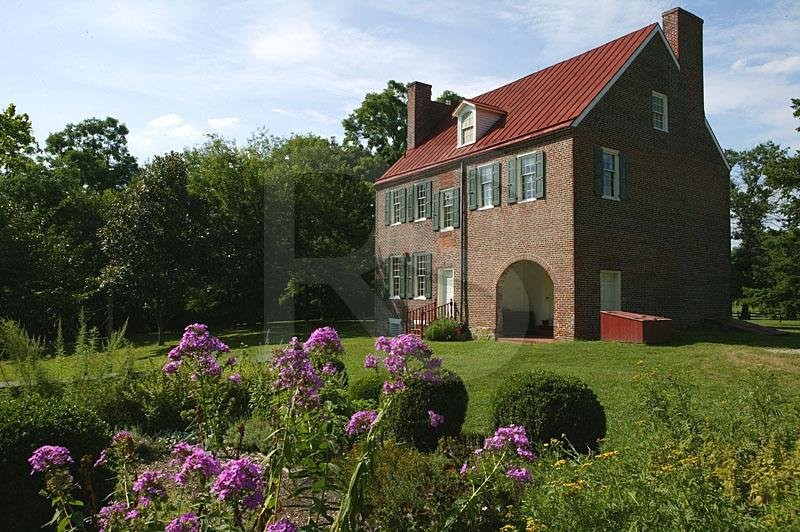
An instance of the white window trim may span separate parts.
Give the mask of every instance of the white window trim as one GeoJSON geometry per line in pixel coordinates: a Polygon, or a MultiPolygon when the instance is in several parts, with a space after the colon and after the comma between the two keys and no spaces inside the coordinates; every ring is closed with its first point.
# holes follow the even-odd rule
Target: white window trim
{"type": "MultiPolygon", "coordinates": [[[[521,159],[542,152],[541,148],[529,152],[517,155],[515,160],[516,176],[517,198],[522,197],[524,192],[524,179],[522,172],[521,159]]],[[[516,203],[527,203],[535,201],[540,198],[532,197],[533,198],[522,199],[518,199],[516,203]]]]}
{"type": "MultiPolygon", "coordinates": [[[[456,189],[456,187],[449,187],[441,190],[440,195],[441,193],[442,202],[437,207],[440,211],[440,222],[443,223],[444,221],[444,203],[443,205],[444,197],[444,193],[447,192],[452,191],[456,189]]],[[[446,232],[454,230],[454,226],[450,225],[440,229],[440,232],[446,232]]],[[[453,206],[450,207],[453,209],[453,206]]]]}
{"type": "Polygon", "coordinates": [[[390,224],[390,227],[397,226],[401,225],[403,223],[398,221],[399,222],[394,222],[390,224]]]}
{"type": "MultiPolygon", "coordinates": [[[[495,163],[490,163],[482,165],[476,167],[476,178],[478,190],[476,192],[478,200],[479,206],[477,210],[486,210],[494,207],[494,204],[485,205],[482,203],[484,198],[483,195],[483,184],[481,181],[481,169],[489,167],[489,168],[493,167],[495,163]]],[[[493,188],[493,183],[491,185],[493,188]]]]}
{"type": "MultiPolygon", "coordinates": [[[[416,274],[414,277],[414,290],[415,294],[418,291],[419,285],[418,286],[420,276],[419,273],[419,265],[420,255],[416,254],[418,255],[414,255],[414,261],[416,261],[414,265],[415,270],[416,274]]],[[[413,300],[427,300],[424,294],[424,288],[423,290],[423,294],[414,296],[413,300]]],[[[428,279],[433,279],[429,272],[425,274],[425,283],[428,284],[428,279]]],[[[432,269],[432,264],[427,264],[428,270],[432,269]]],[[[432,261],[432,255],[431,257],[431,263],[432,261]]]]}
{"type": "Polygon", "coordinates": [[[457,138],[457,148],[473,144],[477,141],[477,111],[474,105],[468,105],[470,104],[464,106],[464,108],[458,117],[457,138]],[[468,113],[472,113],[473,117],[473,123],[472,127],[473,131],[473,137],[471,142],[462,142],[463,137],[462,134],[462,125],[464,118],[468,113]]]}
{"type": "Polygon", "coordinates": [[[668,132],[669,121],[668,116],[668,97],[664,94],[660,93],[656,91],[652,91],[651,102],[651,121],[653,112],[652,107],[652,96],[656,96],[662,99],[664,108],[663,113],[663,122],[664,128],[659,128],[653,122],[653,128],[657,130],[657,131],[668,132]]]}
{"type": "Polygon", "coordinates": [[[620,175],[619,156],[620,151],[609,148],[601,147],[604,154],[607,153],[615,156],[616,158],[615,172],[614,179],[613,188],[615,195],[610,196],[603,194],[602,199],[606,199],[610,200],[621,201],[619,194],[620,175]]]}
{"type": "Polygon", "coordinates": [[[521,203],[519,204],[526,203],[531,203],[537,201],[539,198],[532,197],[534,198],[529,198],[517,201],[517,203],[521,203]]]}
{"type": "Polygon", "coordinates": [[[425,221],[428,219],[425,217],[421,217],[423,218],[418,218],[413,221],[415,222],[420,222],[425,221]]]}
{"type": "MultiPolygon", "coordinates": [[[[390,258],[390,280],[389,289],[390,295],[389,299],[400,300],[401,298],[399,293],[393,295],[394,289],[394,284],[395,274],[394,269],[395,261],[398,260],[398,262],[405,260],[404,255],[391,255],[390,258]]],[[[402,276],[398,274],[398,293],[399,291],[399,287],[402,280],[402,276]]],[[[397,273],[400,273],[399,268],[397,273]]]]}

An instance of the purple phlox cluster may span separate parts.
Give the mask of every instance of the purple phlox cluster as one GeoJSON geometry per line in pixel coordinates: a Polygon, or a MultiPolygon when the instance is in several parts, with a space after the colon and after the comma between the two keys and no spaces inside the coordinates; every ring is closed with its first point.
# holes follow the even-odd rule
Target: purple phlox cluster
{"type": "Polygon", "coordinates": [[[189,445],[184,442],[179,442],[173,449],[173,454],[176,458],[175,461],[184,460],[181,469],[175,476],[176,483],[182,486],[186,486],[191,476],[203,478],[213,477],[221,472],[222,467],[218,459],[211,453],[205,450],[199,445],[195,446],[189,445]]]}
{"type": "Polygon", "coordinates": [[[308,351],[312,351],[316,350],[331,354],[340,354],[344,353],[344,349],[342,345],[337,331],[331,327],[327,327],[318,328],[311,333],[303,347],[308,351]]]}
{"type": "Polygon", "coordinates": [[[108,461],[108,449],[103,449],[94,464],[94,468],[98,468],[106,465],[108,461]]]}
{"type": "Polygon", "coordinates": [[[435,428],[444,422],[445,419],[443,415],[439,414],[432,410],[428,410],[429,422],[431,427],[435,428]]]}
{"type": "Polygon", "coordinates": [[[165,374],[174,374],[182,364],[184,357],[197,359],[202,374],[217,375],[221,374],[222,370],[213,353],[218,352],[225,353],[229,352],[229,346],[209,333],[207,326],[203,324],[193,324],[186,327],[179,344],[168,353],[168,361],[163,368],[165,374]]]}
{"type": "Polygon", "coordinates": [[[513,424],[507,427],[501,427],[497,429],[494,436],[486,438],[483,447],[484,450],[495,451],[501,450],[507,447],[514,448],[518,456],[530,460],[534,460],[535,456],[530,449],[530,443],[526,431],[524,427],[513,424]]]}
{"type": "Polygon", "coordinates": [[[165,528],[165,532],[199,532],[200,528],[199,517],[193,513],[186,513],[172,520],[165,528]]]}
{"type": "Polygon", "coordinates": [[[125,513],[125,520],[130,521],[134,520],[140,517],[142,513],[137,509],[135,508],[130,510],[125,513]]]}
{"type": "Polygon", "coordinates": [[[266,527],[265,532],[298,532],[298,527],[291,522],[288,518],[284,518],[271,524],[266,527]]]}
{"type": "Polygon", "coordinates": [[[227,367],[231,367],[235,365],[236,365],[237,361],[236,357],[232,356],[231,356],[226,360],[225,364],[227,367]]]}
{"type": "Polygon", "coordinates": [[[459,471],[462,476],[466,474],[468,471],[475,470],[475,466],[470,466],[466,461],[461,467],[459,471]]]}
{"type": "Polygon", "coordinates": [[[365,356],[364,363],[364,367],[368,369],[377,369],[379,364],[379,359],[375,355],[370,353],[365,356]]]}
{"type": "Polygon", "coordinates": [[[112,438],[112,445],[118,443],[122,442],[127,443],[133,441],[133,435],[128,431],[118,431],[112,438]]]}
{"type": "MultiPolygon", "coordinates": [[[[384,393],[388,395],[403,390],[405,386],[405,379],[409,377],[417,378],[436,384],[441,383],[442,380],[438,373],[442,363],[441,358],[432,357],[432,352],[422,339],[415,335],[405,334],[390,338],[380,337],[376,340],[375,349],[385,354],[382,363],[392,378],[384,384],[384,393]]],[[[378,368],[378,358],[370,354],[365,359],[364,366],[370,368],[378,368]]]]}
{"type": "Polygon", "coordinates": [[[237,373],[235,373],[228,376],[228,381],[235,384],[241,384],[242,382],[242,378],[241,374],[237,373]]]}
{"type": "Polygon", "coordinates": [[[61,466],[73,463],[72,459],[67,448],[62,446],[45,445],[35,450],[28,460],[32,469],[31,474],[38,472],[44,472],[52,466],[61,466]]]}
{"type": "Polygon", "coordinates": [[[135,493],[139,494],[143,507],[153,499],[162,497],[166,494],[163,483],[164,479],[164,473],[160,471],[143,471],[137,478],[133,484],[132,489],[135,493]]]}
{"type": "Polygon", "coordinates": [[[292,402],[300,406],[318,405],[320,400],[319,390],[324,385],[313,365],[308,354],[300,345],[295,336],[289,346],[274,358],[273,363],[278,372],[278,378],[273,385],[280,390],[294,390],[292,402]]]}
{"type": "Polygon", "coordinates": [[[367,432],[373,425],[377,417],[377,413],[373,411],[365,410],[356,412],[352,415],[347,425],[346,430],[348,436],[353,437],[360,433],[367,432]]]}
{"type": "Polygon", "coordinates": [[[326,375],[336,375],[338,372],[336,365],[331,362],[326,362],[323,367],[322,369],[322,373],[326,375]]]}
{"type": "Polygon", "coordinates": [[[119,521],[125,519],[128,509],[127,505],[121,501],[117,501],[111,503],[108,505],[101,508],[98,513],[98,524],[100,532],[104,532],[110,529],[115,521],[119,521]]]}
{"type": "Polygon", "coordinates": [[[512,479],[521,484],[529,483],[531,480],[531,475],[530,471],[526,468],[511,468],[506,471],[506,476],[512,479]]]}
{"type": "Polygon", "coordinates": [[[395,377],[393,381],[385,381],[383,385],[383,392],[385,395],[389,395],[405,390],[406,386],[404,381],[400,376],[395,377]]]}
{"type": "Polygon", "coordinates": [[[259,506],[263,501],[263,491],[264,485],[261,467],[246,457],[238,459],[230,461],[225,465],[211,488],[211,492],[217,495],[220,500],[229,501],[233,499],[240,499],[245,509],[253,509],[259,506]]]}

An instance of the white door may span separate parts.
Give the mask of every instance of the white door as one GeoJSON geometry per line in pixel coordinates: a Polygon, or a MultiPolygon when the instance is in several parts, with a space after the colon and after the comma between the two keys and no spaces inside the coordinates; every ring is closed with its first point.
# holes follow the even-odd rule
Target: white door
{"type": "Polygon", "coordinates": [[[621,310],[621,272],[617,271],[600,271],[600,296],[601,310],[621,310]]]}
{"type": "Polygon", "coordinates": [[[438,305],[443,305],[452,302],[454,299],[454,275],[452,269],[439,269],[438,297],[438,305]]]}

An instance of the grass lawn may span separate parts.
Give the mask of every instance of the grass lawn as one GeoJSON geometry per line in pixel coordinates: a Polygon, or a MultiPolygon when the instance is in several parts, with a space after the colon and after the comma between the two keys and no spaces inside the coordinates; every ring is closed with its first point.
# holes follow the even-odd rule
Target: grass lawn
{"type": "MultiPolygon", "coordinates": [[[[737,387],[752,368],[763,367],[774,371],[783,387],[800,392],[800,322],[784,322],[779,325],[787,331],[785,336],[765,337],[744,333],[699,329],[677,333],[672,344],[662,346],[653,346],[598,342],[569,342],[545,344],[513,344],[483,341],[456,343],[431,342],[431,348],[445,360],[444,366],[456,372],[464,379],[470,398],[465,431],[487,431],[490,427],[490,404],[493,390],[510,375],[520,371],[542,369],[580,377],[593,389],[606,409],[608,421],[608,445],[621,446],[634,432],[635,423],[644,415],[637,388],[642,376],[652,372],[684,375],[696,387],[699,397],[711,405],[724,400],[725,395],[737,392],[737,387]]],[[[213,331],[229,344],[238,357],[254,360],[266,360],[273,346],[286,343],[290,337],[290,324],[273,324],[267,333],[248,330],[213,331]]],[[[346,351],[345,361],[351,380],[366,372],[362,366],[363,356],[372,350],[374,340],[356,323],[338,324],[346,351]]],[[[169,338],[165,347],[158,347],[151,336],[134,337],[132,351],[137,368],[160,367],[168,350],[178,341],[177,335],[169,338]]],[[[46,367],[53,375],[71,375],[80,361],[68,356],[64,361],[47,360],[46,367]]],[[[13,368],[4,362],[0,367],[0,381],[14,375],[13,368]]],[[[108,360],[109,368],[119,362],[108,360]]],[[[301,339],[306,331],[300,330],[301,339]]]]}

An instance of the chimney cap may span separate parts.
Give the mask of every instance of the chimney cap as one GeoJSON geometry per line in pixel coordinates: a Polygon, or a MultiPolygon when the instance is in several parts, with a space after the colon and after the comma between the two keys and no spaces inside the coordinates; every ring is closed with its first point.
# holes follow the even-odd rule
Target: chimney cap
{"type": "Polygon", "coordinates": [[[701,24],[704,23],[704,20],[698,16],[680,7],[675,7],[662,12],[662,18],[675,12],[681,12],[678,14],[684,14],[694,18],[698,20],[701,24]]]}

